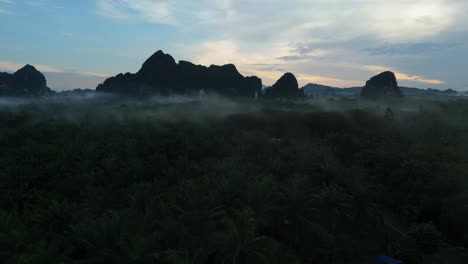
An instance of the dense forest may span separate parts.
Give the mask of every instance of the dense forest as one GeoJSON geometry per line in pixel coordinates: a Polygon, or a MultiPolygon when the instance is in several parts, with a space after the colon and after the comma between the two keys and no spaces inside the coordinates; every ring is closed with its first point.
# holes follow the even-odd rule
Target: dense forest
{"type": "Polygon", "coordinates": [[[311,100],[296,102],[233,100],[218,98],[195,99],[174,97],[125,102],[105,99],[41,99],[13,101],[6,99],[0,102],[0,258],[5,264],[54,263],[247,263],[360,263],[372,256],[389,255],[408,263],[468,263],[468,103],[464,99],[438,100],[408,98],[401,102],[368,103],[353,99],[311,100]]]}

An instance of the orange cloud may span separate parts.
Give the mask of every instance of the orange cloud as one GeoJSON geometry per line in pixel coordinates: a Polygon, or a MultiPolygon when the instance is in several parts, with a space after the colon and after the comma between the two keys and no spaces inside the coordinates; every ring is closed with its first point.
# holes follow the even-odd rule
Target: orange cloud
{"type": "Polygon", "coordinates": [[[398,72],[396,73],[395,73],[398,80],[414,81],[417,82],[428,84],[439,85],[444,84],[447,82],[440,80],[431,79],[427,79],[425,78],[420,76],[410,75],[404,73],[400,73],[398,72]]]}
{"type": "Polygon", "coordinates": [[[444,84],[447,82],[441,80],[433,79],[429,79],[421,76],[404,73],[394,70],[391,69],[387,67],[375,65],[365,65],[364,68],[368,70],[377,74],[378,73],[386,71],[393,71],[395,74],[398,80],[412,81],[426,84],[439,85],[444,84]]]}
{"type": "Polygon", "coordinates": [[[315,75],[306,75],[302,74],[298,76],[298,80],[301,85],[302,86],[303,86],[309,83],[316,83],[324,85],[332,86],[337,87],[349,87],[362,86],[363,82],[362,81],[352,80],[348,80],[323,76],[315,75]]]}

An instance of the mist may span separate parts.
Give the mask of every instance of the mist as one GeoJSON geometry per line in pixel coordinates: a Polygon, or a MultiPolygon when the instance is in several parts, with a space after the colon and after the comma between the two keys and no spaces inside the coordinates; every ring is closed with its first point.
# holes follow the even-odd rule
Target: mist
{"type": "Polygon", "coordinates": [[[15,114],[25,114],[31,117],[36,122],[52,121],[83,122],[103,122],[107,123],[112,122],[120,123],[127,122],[180,122],[184,121],[193,122],[201,122],[211,120],[224,118],[231,115],[243,113],[259,112],[260,106],[253,104],[244,104],[221,96],[211,95],[201,97],[197,96],[155,96],[144,99],[126,98],[117,95],[103,94],[91,94],[86,96],[48,97],[50,98],[4,98],[0,99],[0,111],[15,114]]]}

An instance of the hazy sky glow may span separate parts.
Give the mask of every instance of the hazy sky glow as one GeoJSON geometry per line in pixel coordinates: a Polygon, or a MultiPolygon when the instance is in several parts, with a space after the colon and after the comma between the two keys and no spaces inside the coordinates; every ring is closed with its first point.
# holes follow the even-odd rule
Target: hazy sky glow
{"type": "Polygon", "coordinates": [[[59,90],[79,87],[93,88],[107,76],[123,72],[135,72],[152,53],[160,49],[174,56],[176,60],[188,60],[203,65],[234,63],[242,74],[260,76],[265,84],[271,84],[286,71],[294,72],[302,85],[311,82],[343,87],[350,86],[362,86],[369,77],[384,70],[395,71],[401,85],[438,88],[468,89],[468,1],[464,0],[280,0],[78,0],[0,0],[0,71],[14,71],[26,63],[35,65],[45,73],[51,87],[59,90]]]}

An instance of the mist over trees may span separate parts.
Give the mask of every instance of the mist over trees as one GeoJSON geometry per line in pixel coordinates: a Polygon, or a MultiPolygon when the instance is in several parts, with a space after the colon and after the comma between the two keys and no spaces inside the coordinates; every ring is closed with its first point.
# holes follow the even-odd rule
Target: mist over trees
{"type": "Polygon", "coordinates": [[[51,99],[10,104],[0,103],[0,231],[1,257],[5,263],[329,263],[347,263],[380,255],[390,255],[411,264],[430,260],[434,263],[465,263],[467,254],[465,232],[468,161],[465,154],[468,146],[466,115],[468,111],[465,100],[415,101],[391,105],[393,119],[388,118],[388,108],[378,103],[362,103],[347,100],[323,102],[234,100],[218,98],[187,99],[155,98],[147,101],[98,98],[85,100],[51,99]]]}

